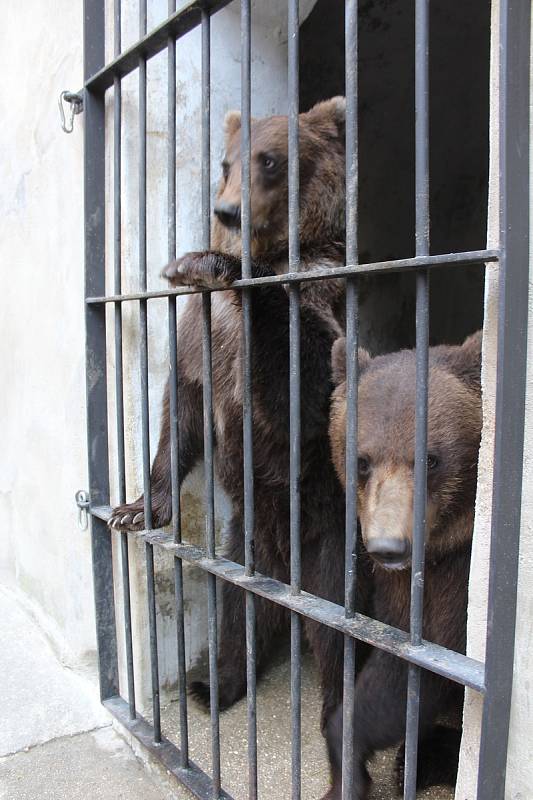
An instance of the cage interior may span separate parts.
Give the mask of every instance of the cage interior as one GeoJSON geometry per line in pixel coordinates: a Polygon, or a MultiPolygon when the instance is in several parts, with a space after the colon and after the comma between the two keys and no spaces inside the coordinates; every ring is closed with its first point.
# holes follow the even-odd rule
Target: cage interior
{"type": "MultiPolygon", "coordinates": [[[[459,5],[437,0],[430,5],[430,168],[431,254],[482,249],[486,246],[488,161],[490,3],[485,0],[467,0],[459,5]]],[[[409,257],[415,255],[414,184],[415,162],[414,117],[414,3],[397,0],[368,0],[359,6],[359,252],[361,263],[409,257]]],[[[344,94],[344,4],[319,0],[302,26],[300,37],[300,99],[302,111],[325,98],[344,94]]],[[[411,274],[365,278],[361,290],[361,342],[374,354],[414,346],[415,280],[411,274]]],[[[431,275],[430,343],[458,343],[482,325],[484,275],[481,266],[465,267],[444,267],[431,275]]]]}

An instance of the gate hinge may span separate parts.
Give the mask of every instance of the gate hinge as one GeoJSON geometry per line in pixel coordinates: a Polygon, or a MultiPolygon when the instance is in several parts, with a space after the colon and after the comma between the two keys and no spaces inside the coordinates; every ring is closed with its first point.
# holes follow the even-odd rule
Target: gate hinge
{"type": "Polygon", "coordinates": [[[63,90],[60,94],[58,101],[62,131],[69,133],[73,132],[74,116],[80,114],[83,110],[83,98],[82,93],[73,93],[67,90],[63,90]],[[64,102],[70,103],[70,115],[68,123],[66,122],[64,106],[64,102]]]}
{"type": "Polygon", "coordinates": [[[84,490],[78,490],[75,495],[75,501],[78,508],[78,525],[81,531],[87,530],[88,526],[88,511],[90,503],[88,491],[84,490]]]}

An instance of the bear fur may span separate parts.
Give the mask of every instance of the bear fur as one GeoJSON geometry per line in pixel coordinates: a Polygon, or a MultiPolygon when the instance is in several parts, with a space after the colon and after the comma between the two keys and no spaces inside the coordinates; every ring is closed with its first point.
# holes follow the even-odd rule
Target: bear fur
{"type": "MultiPolygon", "coordinates": [[[[480,378],[481,335],[479,331],[459,346],[430,347],[429,372],[427,503],[423,639],[461,653],[465,653],[467,592],[477,476],[477,464],[482,422],[480,378]]],[[[358,514],[364,546],[375,562],[373,616],[383,622],[408,632],[410,605],[410,558],[413,516],[415,421],[415,350],[409,350],[372,358],[362,349],[359,353],[358,458],[358,514]]],[[[375,752],[400,743],[405,734],[407,662],[374,648],[356,680],[354,754],[354,800],[367,800],[371,782],[365,763],[375,752]]],[[[422,672],[419,739],[420,785],[455,782],[460,731],[434,727],[438,715],[455,713],[460,721],[463,688],[433,673],[422,672]],[[439,747],[441,752],[435,770],[428,769],[428,760],[439,747]]],[[[332,397],[330,431],[333,459],[341,482],[345,483],[346,414],[345,339],[334,344],[332,359],[336,388],[332,397]]],[[[333,787],[326,796],[329,800],[341,799],[342,739],[342,707],[329,718],[326,734],[333,770],[333,787]]]]}
{"type": "MultiPolygon", "coordinates": [[[[241,292],[230,288],[233,281],[241,277],[240,205],[241,201],[240,115],[233,111],[227,116],[223,174],[216,197],[212,251],[188,253],[162,270],[171,285],[228,289],[211,294],[213,397],[216,478],[231,500],[232,512],[224,555],[234,562],[244,564],[241,292]]],[[[301,513],[302,589],[329,600],[342,603],[344,559],[344,495],[331,460],[328,437],[332,344],[342,333],[344,322],[344,283],[335,279],[302,283],[300,291],[301,346],[301,513]]],[[[289,434],[289,297],[281,283],[251,290],[254,485],[256,570],[285,583],[290,583],[289,434]]],[[[345,105],[343,97],[320,103],[299,117],[300,157],[300,270],[344,265],[345,105]]],[[[251,150],[252,276],[257,277],[285,273],[288,269],[288,242],[287,117],[279,116],[251,121],[251,150]]],[[[203,456],[202,367],[202,297],[191,294],[180,320],[178,343],[179,440],[179,484],[203,456]]],[[[246,693],[245,598],[241,588],[222,582],[222,615],[218,656],[220,709],[228,707],[246,693]]],[[[341,634],[306,619],[303,626],[317,660],[323,684],[323,726],[341,698],[343,640],[341,634]]],[[[160,440],[151,475],[153,527],[165,526],[171,518],[171,487],[169,393],[165,392],[160,440]]],[[[256,597],[257,667],[260,673],[278,636],[288,627],[288,614],[284,608],[256,597]]],[[[144,526],[143,496],[114,510],[108,524],[117,529],[142,530],[144,526]]],[[[208,681],[197,681],[189,688],[201,701],[209,703],[208,681]]],[[[369,587],[361,575],[359,608],[364,609],[369,587]]]]}

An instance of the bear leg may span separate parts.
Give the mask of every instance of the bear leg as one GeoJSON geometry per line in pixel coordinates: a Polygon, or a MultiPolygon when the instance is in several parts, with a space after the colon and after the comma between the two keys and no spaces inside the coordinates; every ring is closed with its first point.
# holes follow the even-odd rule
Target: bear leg
{"type": "MultiPolygon", "coordinates": [[[[246,663],[246,627],[245,594],[240,587],[224,581],[222,585],[222,615],[219,636],[218,664],[219,708],[222,711],[230,707],[246,694],[247,686],[246,663]]],[[[273,651],[274,641],[282,631],[288,628],[288,611],[277,604],[269,602],[259,597],[255,597],[256,632],[256,673],[258,677],[267,664],[273,651]]],[[[230,529],[230,541],[225,556],[236,563],[244,563],[244,559],[242,527],[238,520],[233,520],[230,529]]],[[[190,692],[205,708],[209,709],[210,701],[209,677],[202,676],[197,680],[192,680],[190,684],[190,692]]],[[[257,569],[268,574],[268,570],[262,569],[260,564],[257,569]]]]}
{"type": "MultiPolygon", "coordinates": [[[[203,447],[202,422],[202,392],[200,384],[194,386],[186,380],[184,376],[179,374],[178,415],[179,445],[178,480],[180,484],[201,456],[203,447]]],[[[150,479],[151,486],[152,528],[159,528],[169,524],[172,514],[170,403],[169,394],[169,385],[167,381],[164,395],[160,436],[157,452],[152,467],[150,479]]],[[[143,494],[136,501],[119,505],[112,512],[108,522],[110,528],[126,531],[140,531],[146,529],[143,494]]]]}

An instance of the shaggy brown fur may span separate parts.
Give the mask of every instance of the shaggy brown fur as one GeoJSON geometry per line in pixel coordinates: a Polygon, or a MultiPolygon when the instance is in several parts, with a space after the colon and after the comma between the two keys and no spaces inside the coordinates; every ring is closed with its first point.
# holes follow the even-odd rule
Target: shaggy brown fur
{"type": "MultiPolygon", "coordinates": [[[[243,488],[241,294],[228,288],[241,275],[240,202],[240,118],[232,112],[226,120],[226,154],[216,202],[212,252],[189,253],[166,267],[163,273],[173,286],[227,287],[229,291],[212,293],[213,385],[217,480],[231,499],[233,512],[224,555],[243,564],[243,488]]],[[[343,286],[335,280],[304,284],[301,289],[301,384],[302,410],[301,505],[302,588],[330,600],[343,601],[344,497],[330,458],[328,434],[332,343],[341,334],[343,321],[343,286]]],[[[257,570],[284,582],[289,582],[289,438],[288,295],[281,285],[273,285],[252,291],[255,540],[257,570]]],[[[344,100],[336,97],[300,116],[300,217],[301,269],[344,263],[344,100]]],[[[270,275],[287,271],[287,117],[273,117],[252,123],[251,201],[253,232],[253,276],[270,275]]],[[[179,463],[180,482],[202,456],[202,384],[201,297],[192,295],[180,321],[178,363],[180,456],[179,463]]],[[[224,582],[219,658],[219,693],[221,709],[231,705],[246,692],[244,596],[240,589],[224,582]]],[[[306,620],[305,629],[319,663],[324,691],[323,721],[327,718],[342,696],[342,635],[306,620]]],[[[166,525],[171,515],[170,461],[168,391],[165,396],[160,443],[151,474],[154,526],[166,525]]],[[[256,598],[258,671],[266,662],[273,640],[287,626],[287,614],[278,606],[256,598]]],[[[114,511],[109,523],[115,527],[135,530],[144,528],[143,497],[114,511]]],[[[191,689],[203,702],[208,702],[208,681],[197,681],[191,689]]],[[[364,577],[358,583],[363,596],[368,589],[364,577]]]]}
{"type": "MultiPolygon", "coordinates": [[[[478,450],[482,425],[480,387],[481,333],[476,333],[460,347],[436,347],[430,349],[428,432],[428,500],[423,638],[456,651],[465,652],[467,589],[476,486],[478,450]]],[[[374,614],[377,619],[403,630],[409,630],[410,586],[410,557],[412,530],[415,397],[415,351],[405,351],[372,359],[362,350],[359,355],[361,377],[359,386],[358,441],[359,470],[358,505],[363,541],[375,560],[374,614]]],[[[407,663],[375,648],[358,677],[356,685],[356,711],[354,800],[366,800],[371,782],[364,762],[375,752],[400,742],[405,734],[407,663]]],[[[422,673],[419,758],[424,785],[455,781],[460,734],[443,728],[437,735],[433,724],[440,713],[454,708],[460,718],[462,693],[456,685],[430,672],[422,673]],[[436,772],[428,771],[426,761],[439,742],[451,751],[446,760],[441,757],[436,772]]],[[[333,359],[336,388],[332,399],[330,433],[334,461],[341,481],[345,482],[345,424],[346,420],[345,339],[335,342],[333,359]]],[[[341,798],[342,709],[331,716],[327,729],[328,746],[334,770],[334,783],[327,800],[341,798]]]]}

